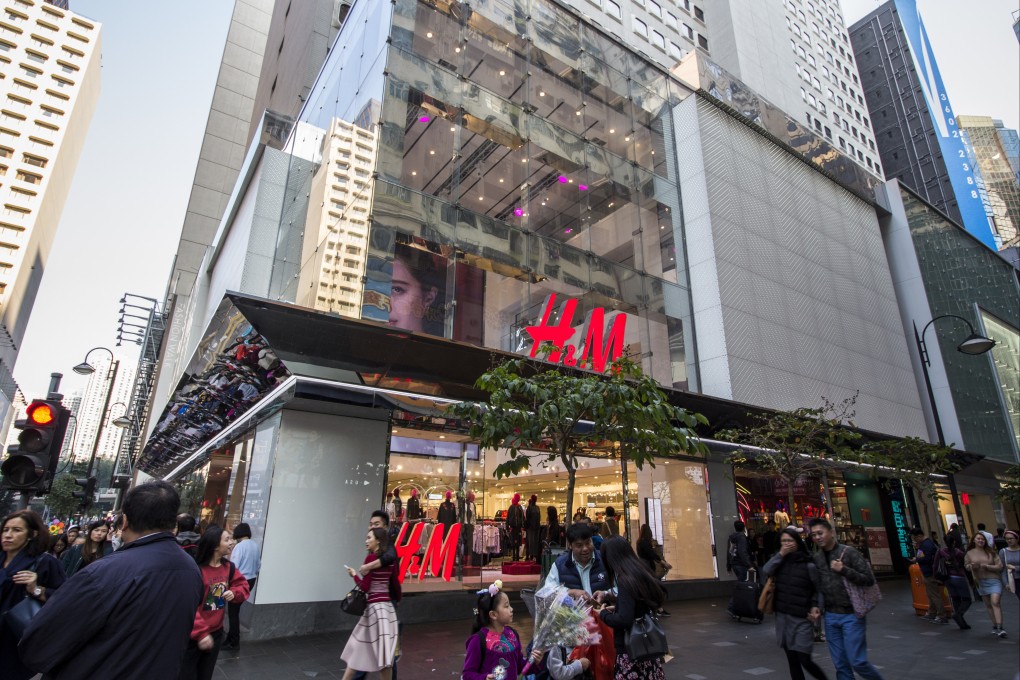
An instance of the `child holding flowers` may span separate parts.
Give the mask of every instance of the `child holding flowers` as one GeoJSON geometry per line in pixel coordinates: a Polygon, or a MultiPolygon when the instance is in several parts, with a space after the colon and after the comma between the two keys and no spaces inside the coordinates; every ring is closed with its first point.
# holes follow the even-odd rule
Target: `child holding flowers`
{"type": "MultiPolygon", "coordinates": [[[[502,583],[497,579],[491,586],[478,592],[473,633],[465,643],[466,653],[461,680],[517,680],[526,664],[519,633],[511,627],[513,612],[508,595],[501,590],[502,583]]],[[[544,654],[540,651],[535,651],[529,656],[533,662],[539,661],[544,654]]]]}

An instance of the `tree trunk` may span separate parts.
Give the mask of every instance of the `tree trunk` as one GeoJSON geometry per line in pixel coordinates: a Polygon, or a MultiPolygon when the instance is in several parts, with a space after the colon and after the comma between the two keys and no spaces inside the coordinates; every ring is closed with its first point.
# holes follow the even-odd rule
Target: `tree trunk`
{"type": "Polygon", "coordinates": [[[573,498],[576,479],[576,472],[575,467],[572,463],[571,459],[567,456],[565,452],[561,452],[561,460],[565,467],[568,474],[566,513],[564,520],[564,526],[569,527],[573,520],[573,498]]]}
{"type": "Polygon", "coordinates": [[[790,518],[791,524],[795,525],[797,524],[795,511],[794,498],[794,486],[797,479],[800,475],[796,475],[792,479],[788,479],[788,494],[787,501],[788,503],[786,511],[790,518]]]}

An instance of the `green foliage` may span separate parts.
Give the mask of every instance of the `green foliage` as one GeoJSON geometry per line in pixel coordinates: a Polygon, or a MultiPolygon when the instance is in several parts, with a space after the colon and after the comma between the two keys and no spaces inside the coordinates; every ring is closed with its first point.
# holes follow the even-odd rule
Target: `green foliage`
{"type": "Polygon", "coordinates": [[[45,504],[49,509],[52,515],[64,519],[68,518],[78,511],[80,500],[72,496],[73,492],[80,489],[75,483],[73,474],[58,475],[54,481],[49,492],[45,497],[45,504]]]}
{"type": "Polygon", "coordinates": [[[995,498],[1003,503],[1011,506],[1016,514],[1020,517],[1020,465],[1011,465],[1005,472],[1005,480],[1000,481],[1000,489],[995,498]]]}
{"type": "Polygon", "coordinates": [[[788,489],[788,506],[792,514],[794,506],[794,486],[798,478],[823,471],[834,463],[854,458],[854,445],[862,436],[853,429],[854,407],[857,399],[856,395],[834,403],[823,396],[821,407],[807,408],[764,414],[749,414],[752,424],[743,428],[726,430],[717,434],[718,438],[746,447],[739,449],[728,456],[728,462],[739,466],[751,462],[759,468],[785,481],[788,489]]]}
{"type": "MultiPolygon", "coordinates": [[[[941,496],[936,485],[943,481],[934,475],[951,475],[960,469],[959,464],[952,459],[950,447],[933,444],[916,437],[899,438],[868,443],[861,448],[858,460],[871,465],[870,471],[873,477],[879,476],[897,478],[913,487],[920,497],[930,499],[936,506],[941,496]]],[[[919,503],[930,530],[937,529],[940,525],[929,516],[929,503],[919,503]]]]}
{"type": "Polygon", "coordinates": [[[639,469],[646,463],[654,465],[654,456],[681,454],[705,454],[708,450],[692,432],[696,425],[708,423],[703,416],[672,405],[663,389],[635,363],[625,358],[615,361],[604,376],[578,371],[564,371],[554,367],[538,369],[525,359],[510,359],[496,365],[476,380],[476,387],[489,394],[488,402],[463,402],[450,407],[447,415],[470,424],[469,434],[484,448],[506,448],[511,459],[496,467],[494,474],[497,478],[514,476],[531,467],[532,461],[561,462],[568,474],[567,501],[567,520],[573,515],[573,492],[579,455],[586,453],[619,454],[634,462],[639,469]]]}
{"type": "Polygon", "coordinates": [[[186,513],[196,517],[198,516],[200,505],[205,496],[205,485],[204,480],[192,480],[180,482],[175,485],[180,496],[180,506],[179,513],[186,513]]]}
{"type": "Polygon", "coordinates": [[[873,475],[897,478],[909,484],[923,496],[937,502],[940,496],[937,486],[941,480],[933,475],[949,475],[959,471],[959,465],[952,459],[950,447],[930,443],[917,437],[906,437],[899,439],[885,440],[866,444],[862,447],[859,460],[874,466],[871,470],[873,475]]]}

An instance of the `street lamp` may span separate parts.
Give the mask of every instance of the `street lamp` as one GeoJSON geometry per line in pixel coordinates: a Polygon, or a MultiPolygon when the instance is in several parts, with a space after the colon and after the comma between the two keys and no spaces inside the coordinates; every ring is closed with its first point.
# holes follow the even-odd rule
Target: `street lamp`
{"type": "MultiPolygon", "coordinates": [[[[924,337],[926,332],[937,320],[951,318],[963,321],[971,332],[957,347],[956,351],[973,356],[978,356],[991,350],[997,343],[993,340],[976,333],[970,321],[963,317],[951,314],[944,314],[930,320],[919,334],[915,322],[913,326],[916,343],[921,360],[922,369],[937,435],[939,445],[945,447],[946,443],[929,373],[930,358],[924,337]]],[[[955,481],[955,475],[949,474],[948,479],[955,510],[962,527],[964,516],[955,481]]]]}
{"type": "Polygon", "coordinates": [[[110,349],[103,347],[95,347],[87,352],[83,361],[71,369],[79,375],[90,375],[97,369],[88,363],[88,358],[91,353],[97,350],[103,350],[110,354],[112,363],[114,360],[114,355],[110,349]]]}
{"type": "Polygon", "coordinates": [[[102,350],[110,354],[111,360],[111,365],[106,377],[109,382],[102,411],[94,440],[87,471],[87,477],[91,477],[99,445],[103,427],[106,421],[119,364],[111,350],[104,347],[95,347],[87,352],[83,361],[71,370],[80,375],[90,375],[96,371],[95,367],[88,363],[88,359],[93,351],[102,350]]]}

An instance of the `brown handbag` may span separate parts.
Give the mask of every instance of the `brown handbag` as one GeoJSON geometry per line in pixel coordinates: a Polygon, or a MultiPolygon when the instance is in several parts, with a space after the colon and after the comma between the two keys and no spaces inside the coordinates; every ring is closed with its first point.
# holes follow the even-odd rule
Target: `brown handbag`
{"type": "Polygon", "coordinates": [[[758,608],[762,614],[769,614],[774,613],[775,581],[774,577],[769,577],[766,582],[762,590],[758,603],[758,608]]]}

